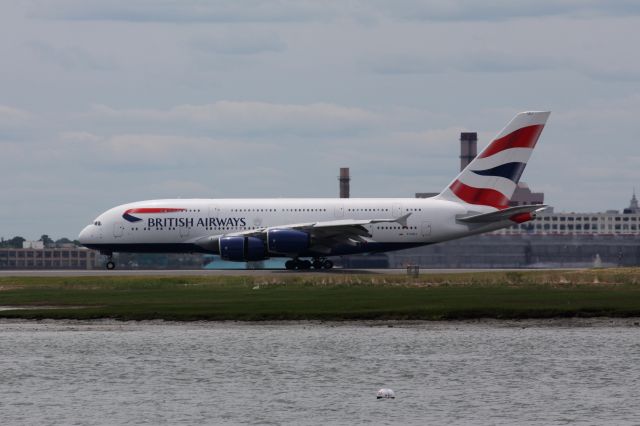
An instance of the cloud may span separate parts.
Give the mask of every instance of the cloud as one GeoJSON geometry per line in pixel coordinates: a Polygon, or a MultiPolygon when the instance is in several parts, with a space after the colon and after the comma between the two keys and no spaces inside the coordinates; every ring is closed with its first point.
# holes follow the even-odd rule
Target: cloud
{"type": "Polygon", "coordinates": [[[481,72],[502,73],[525,72],[549,69],[557,67],[553,58],[547,57],[538,57],[534,55],[519,55],[508,52],[485,51],[459,52],[422,55],[402,55],[394,54],[375,58],[366,64],[373,72],[383,74],[420,74],[443,73],[452,71],[474,73],[481,72]]]}
{"type": "Polygon", "coordinates": [[[285,51],[287,46],[285,42],[273,34],[255,34],[240,33],[236,34],[213,35],[208,37],[199,37],[192,40],[191,45],[198,50],[205,53],[209,53],[231,55],[249,55],[272,52],[281,52],[285,51]]]}
{"type": "Polygon", "coordinates": [[[497,21],[518,18],[534,18],[539,17],[562,16],[585,18],[596,16],[627,16],[640,14],[640,4],[632,0],[612,0],[608,1],[594,0],[541,0],[533,1],[493,0],[482,1],[468,0],[399,0],[392,2],[378,0],[374,2],[381,13],[400,19],[426,21],[497,21]]]}
{"type": "Polygon", "coordinates": [[[195,105],[179,105],[165,110],[155,109],[117,109],[103,105],[94,105],[89,113],[83,116],[94,120],[137,129],[164,129],[168,131],[181,127],[208,133],[242,135],[260,135],[273,134],[310,136],[314,135],[351,134],[366,130],[377,124],[382,119],[375,113],[364,109],[325,103],[315,103],[303,105],[289,104],[282,104],[254,101],[219,101],[211,104],[195,105]]]}
{"type": "Polygon", "coordinates": [[[640,78],[640,64],[632,63],[624,63],[623,58],[618,58],[613,62],[602,62],[580,65],[576,65],[573,69],[586,75],[595,80],[601,80],[619,82],[627,81],[628,82],[637,82],[640,78]]]}
{"type": "Polygon", "coordinates": [[[5,105],[0,105],[0,128],[10,128],[21,127],[29,123],[32,118],[32,114],[30,112],[17,108],[5,105]]]}
{"type": "Polygon", "coordinates": [[[457,154],[459,132],[463,129],[459,127],[450,127],[441,129],[432,129],[420,131],[394,131],[372,137],[341,139],[337,139],[330,141],[318,148],[314,154],[332,161],[342,160],[348,162],[368,163],[377,173],[380,169],[393,170],[397,173],[414,172],[416,168],[424,168],[425,159],[444,158],[457,154]]]}
{"type": "Polygon", "coordinates": [[[168,193],[166,194],[175,193],[174,197],[187,197],[192,196],[197,197],[201,197],[205,194],[212,194],[212,188],[202,183],[188,180],[174,179],[163,180],[163,181],[154,183],[149,186],[149,191],[155,193],[168,193]]]}
{"type": "Polygon", "coordinates": [[[615,98],[596,99],[591,101],[586,104],[562,111],[555,114],[554,120],[563,126],[573,130],[578,129],[584,130],[584,123],[602,123],[598,128],[600,132],[610,133],[612,128],[628,127],[631,130],[637,127],[637,119],[640,115],[640,92],[635,92],[623,97],[615,98]]]}
{"type": "Polygon", "coordinates": [[[82,160],[82,165],[90,169],[99,168],[114,168],[139,173],[154,169],[182,169],[190,167],[204,167],[220,161],[221,157],[228,161],[236,161],[244,157],[248,161],[258,161],[269,153],[279,152],[279,147],[267,142],[249,142],[241,140],[219,139],[203,137],[190,137],[178,135],[148,134],[120,134],[102,137],[82,132],[64,132],[55,149],[82,160]]]}
{"type": "Polygon", "coordinates": [[[640,4],[633,0],[540,0],[536,1],[490,0],[480,2],[475,0],[398,0],[391,2],[384,0],[354,0],[350,2],[331,0],[319,2],[308,0],[254,0],[234,1],[213,0],[209,1],[195,0],[139,0],[135,1],[119,0],[104,1],[98,0],[64,0],[60,1],[40,1],[31,13],[34,16],[53,19],[122,21],[131,22],[177,22],[181,23],[224,22],[238,23],[243,22],[292,22],[337,20],[347,18],[367,25],[380,19],[388,19],[420,21],[498,21],[516,18],[562,16],[589,18],[596,16],[627,16],[640,14],[640,4]]]}
{"type": "Polygon", "coordinates": [[[3,157],[6,151],[10,149],[13,142],[17,141],[24,141],[29,135],[35,131],[32,127],[35,125],[35,117],[31,112],[10,106],[0,104],[0,140],[3,157]]]}
{"type": "Polygon", "coordinates": [[[102,71],[114,69],[114,64],[106,59],[97,57],[96,55],[78,46],[55,47],[45,42],[39,41],[32,41],[26,44],[31,51],[35,53],[39,58],[45,61],[59,66],[66,70],[79,70],[102,71]]]}
{"type": "Polygon", "coordinates": [[[196,0],[113,0],[109,1],[95,0],[40,1],[37,8],[31,12],[33,16],[55,19],[78,20],[96,20],[142,22],[174,22],[191,23],[214,22],[289,22],[322,19],[331,13],[331,9],[318,2],[291,0],[274,0],[270,1],[252,0],[235,1],[213,0],[208,1],[196,0]]]}
{"type": "Polygon", "coordinates": [[[67,132],[63,132],[60,136],[61,141],[73,143],[94,143],[99,141],[102,139],[96,135],[89,132],[81,131],[69,131],[67,132]]]}
{"type": "Polygon", "coordinates": [[[495,49],[472,49],[462,48],[443,52],[422,52],[407,54],[393,54],[381,55],[362,62],[362,67],[376,74],[389,75],[438,74],[454,72],[474,74],[483,73],[515,73],[549,71],[563,71],[580,74],[595,80],[635,81],[640,79],[640,63],[626,62],[622,56],[612,55],[606,60],[585,58],[572,52],[561,57],[548,53],[537,52],[526,49],[518,49],[499,51],[495,49]]]}

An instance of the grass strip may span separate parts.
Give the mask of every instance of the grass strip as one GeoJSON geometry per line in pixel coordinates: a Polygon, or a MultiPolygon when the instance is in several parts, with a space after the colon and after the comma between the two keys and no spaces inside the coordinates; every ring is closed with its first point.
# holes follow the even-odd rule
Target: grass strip
{"type": "Polygon", "coordinates": [[[376,275],[306,275],[141,277],[137,276],[93,277],[0,277],[0,307],[29,307],[30,309],[0,310],[0,317],[38,319],[86,319],[109,318],[125,320],[157,319],[187,321],[194,320],[355,320],[362,319],[431,320],[487,318],[508,319],[609,316],[614,317],[640,316],[640,269],[609,269],[581,271],[489,272],[450,274],[423,274],[419,277],[376,275]]]}

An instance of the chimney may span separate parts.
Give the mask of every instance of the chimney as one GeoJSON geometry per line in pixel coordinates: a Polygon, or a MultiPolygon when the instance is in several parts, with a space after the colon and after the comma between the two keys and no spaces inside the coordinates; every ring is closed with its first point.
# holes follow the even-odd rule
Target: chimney
{"type": "Polygon", "coordinates": [[[349,168],[340,168],[339,184],[340,198],[349,198],[350,194],[350,177],[349,168]]]}
{"type": "Polygon", "coordinates": [[[460,172],[477,156],[477,132],[461,132],[460,137],[460,172]]]}

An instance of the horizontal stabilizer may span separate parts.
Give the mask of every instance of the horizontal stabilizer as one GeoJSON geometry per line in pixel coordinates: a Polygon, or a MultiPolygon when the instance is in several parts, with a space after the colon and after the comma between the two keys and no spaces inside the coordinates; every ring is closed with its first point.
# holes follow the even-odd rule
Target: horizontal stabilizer
{"type": "Polygon", "coordinates": [[[458,221],[468,223],[490,223],[510,220],[516,223],[526,222],[535,218],[535,214],[548,206],[545,205],[527,205],[523,206],[520,206],[508,208],[493,212],[462,217],[457,218],[458,221]]]}

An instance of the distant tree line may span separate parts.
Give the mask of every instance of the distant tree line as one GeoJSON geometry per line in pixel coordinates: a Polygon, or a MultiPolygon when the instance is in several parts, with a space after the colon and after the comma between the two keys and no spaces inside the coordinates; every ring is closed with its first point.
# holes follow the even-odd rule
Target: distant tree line
{"type": "MultiPolygon", "coordinates": [[[[76,240],[71,240],[64,237],[55,241],[45,234],[40,237],[38,241],[42,241],[46,247],[57,246],[65,244],[73,244],[77,246],[81,244],[76,240]]],[[[0,237],[0,248],[23,248],[23,242],[27,240],[20,236],[16,236],[10,239],[4,239],[4,237],[0,237]]]]}

